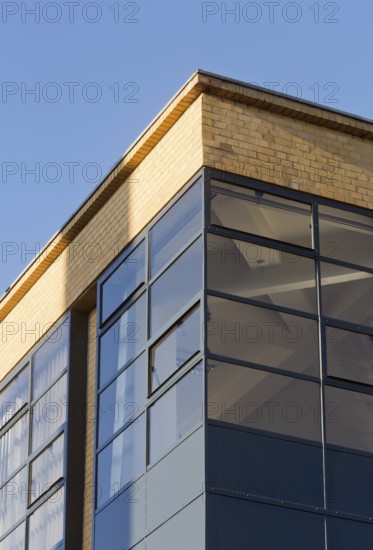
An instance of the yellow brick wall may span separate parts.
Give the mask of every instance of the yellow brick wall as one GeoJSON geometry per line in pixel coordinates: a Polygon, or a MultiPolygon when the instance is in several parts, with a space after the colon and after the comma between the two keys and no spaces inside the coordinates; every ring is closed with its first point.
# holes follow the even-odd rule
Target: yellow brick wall
{"type": "Polygon", "coordinates": [[[137,169],[50,267],[0,325],[0,380],[12,369],[39,339],[45,327],[53,324],[100,274],[121,249],[140,232],[143,228],[192,176],[202,165],[201,97],[199,97],[174,125],[142,162],[137,169]],[[35,334],[25,332],[30,330],[34,330],[35,334]]]}
{"type": "Polygon", "coordinates": [[[340,132],[243,104],[204,94],[203,99],[203,121],[204,165],[283,186],[368,208],[373,208],[373,142],[340,132]]]}
{"type": "Polygon", "coordinates": [[[88,368],[87,385],[86,436],[85,445],[86,449],[85,462],[85,482],[84,505],[83,528],[83,550],[90,550],[92,546],[92,516],[94,493],[94,478],[93,474],[94,458],[94,414],[95,392],[95,376],[96,354],[96,309],[89,316],[88,321],[89,325],[88,330],[88,368]]]}

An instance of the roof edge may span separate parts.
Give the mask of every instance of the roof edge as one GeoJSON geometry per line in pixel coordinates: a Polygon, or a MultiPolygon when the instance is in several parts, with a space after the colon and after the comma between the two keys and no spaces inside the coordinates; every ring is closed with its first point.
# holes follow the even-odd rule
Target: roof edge
{"type": "Polygon", "coordinates": [[[272,112],[304,121],[364,139],[373,140],[373,121],[274,91],[198,69],[192,75],[127,150],[115,166],[70,217],[62,227],[48,242],[40,252],[23,271],[0,299],[0,322],[4,319],[43,274],[131,174],[195,100],[203,93],[261,108],[272,112]]]}

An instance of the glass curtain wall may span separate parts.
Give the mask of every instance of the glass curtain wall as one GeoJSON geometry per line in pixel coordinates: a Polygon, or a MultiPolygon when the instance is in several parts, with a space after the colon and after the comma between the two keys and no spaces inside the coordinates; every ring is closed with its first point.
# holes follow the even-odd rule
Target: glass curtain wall
{"type": "MultiPolygon", "coordinates": [[[[293,471],[300,465],[306,472],[300,486],[304,494],[293,502],[289,495],[278,499],[290,506],[303,501],[308,479],[320,492],[317,502],[310,497],[307,504],[345,517],[337,522],[327,521],[329,549],[338,550],[337,533],[352,530],[348,517],[359,516],[360,520],[370,522],[373,514],[373,504],[369,488],[373,480],[373,217],[371,213],[300,194],[241,178],[239,185],[212,178],[210,182],[210,217],[206,235],[207,289],[207,412],[210,426],[225,428],[233,425],[253,441],[252,456],[257,462],[250,474],[260,476],[259,464],[268,463],[267,476],[281,476],[278,463],[268,461],[257,449],[262,448],[276,456],[285,448],[289,460],[297,456],[293,471]]],[[[254,498],[258,487],[246,491],[254,498]]]]}
{"type": "Polygon", "coordinates": [[[70,345],[70,324],[68,316],[49,332],[13,377],[9,377],[0,393],[1,413],[0,452],[0,549],[5,550],[23,550],[64,548],[64,514],[65,446],[67,427],[67,391],[70,345]]]}

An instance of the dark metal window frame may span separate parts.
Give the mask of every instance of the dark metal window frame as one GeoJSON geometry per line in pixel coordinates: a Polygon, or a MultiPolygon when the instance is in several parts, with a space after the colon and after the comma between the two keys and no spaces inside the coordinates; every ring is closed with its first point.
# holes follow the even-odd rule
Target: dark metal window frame
{"type": "Polygon", "coordinates": [[[74,310],[69,310],[56,321],[53,325],[29,351],[25,357],[18,364],[4,379],[0,385],[0,393],[25,368],[29,369],[29,385],[28,390],[29,400],[3,427],[0,432],[1,436],[24,415],[28,416],[28,457],[22,464],[7,480],[12,479],[22,468],[26,468],[27,492],[30,493],[31,475],[31,464],[55,439],[64,434],[63,478],[59,479],[30,505],[28,498],[25,504],[26,510],[22,517],[3,534],[2,541],[24,522],[25,534],[25,548],[28,548],[29,538],[29,519],[33,513],[63,487],[65,491],[63,525],[63,542],[56,544],[56,549],[68,548],[74,550],[81,548],[84,493],[83,479],[84,471],[84,457],[85,449],[81,439],[85,437],[85,423],[87,360],[87,314],[74,310]],[[69,325],[68,350],[68,366],[55,377],[36,399],[32,400],[33,358],[37,352],[55,332],[57,328],[65,322],[69,325]],[[46,439],[35,451],[31,452],[32,408],[63,376],[67,376],[66,385],[66,421],[46,439]]]}
{"type": "MultiPolygon", "coordinates": [[[[15,530],[20,525],[25,521],[25,548],[28,548],[29,536],[29,517],[52,496],[65,486],[67,470],[68,413],[64,423],[36,449],[32,451],[31,443],[33,406],[60,380],[65,376],[67,376],[66,386],[67,390],[67,401],[69,401],[69,366],[59,373],[55,379],[34,399],[32,399],[33,381],[33,359],[38,350],[41,349],[48,339],[56,332],[56,328],[66,322],[71,323],[71,318],[70,313],[61,318],[54,324],[52,328],[45,333],[39,343],[31,349],[26,358],[21,361],[5,378],[2,382],[0,388],[0,392],[25,368],[29,369],[28,403],[19,409],[16,413],[3,427],[0,432],[0,436],[3,436],[7,431],[13,427],[15,423],[26,415],[28,424],[28,440],[27,444],[28,450],[26,459],[21,464],[3,483],[1,487],[3,487],[9,482],[24,468],[26,468],[27,489],[26,494],[27,500],[25,504],[26,511],[21,518],[6,531],[1,540],[3,540],[15,530]],[[63,479],[58,479],[48,490],[44,492],[30,504],[31,484],[31,465],[36,458],[49,447],[50,444],[64,433],[63,479]]],[[[70,358],[71,348],[70,336],[68,342],[68,355],[70,358]]],[[[64,526],[66,515],[66,496],[65,494],[64,513],[64,526]]],[[[69,334],[71,337],[71,324],[69,334]]]]}
{"type": "MultiPolygon", "coordinates": [[[[99,447],[98,442],[98,421],[96,421],[94,436],[94,477],[96,487],[98,482],[98,454],[145,412],[146,418],[146,463],[145,470],[135,479],[125,485],[103,504],[97,506],[96,499],[92,508],[92,533],[94,542],[95,524],[95,517],[104,509],[117,499],[160,460],[192,434],[186,434],[152,464],[148,464],[148,433],[149,417],[148,410],[150,406],[180,380],[183,376],[203,359],[203,349],[204,343],[202,337],[200,351],[192,356],[155,390],[150,395],[150,364],[149,360],[151,347],[165,335],[199,304],[202,324],[204,312],[204,269],[202,269],[202,286],[200,291],[185,304],[158,330],[150,337],[150,291],[153,284],[200,238],[204,257],[204,244],[203,240],[204,230],[204,170],[199,170],[178,192],[149,223],[125,248],[98,279],[97,286],[97,317],[99,321],[97,329],[96,358],[95,410],[98,411],[99,397],[108,386],[112,383],[135,361],[144,353],[147,360],[147,385],[148,392],[145,398],[145,406],[140,410],[123,426],[119,429],[99,447]],[[201,181],[201,215],[200,228],[168,261],[151,279],[150,275],[150,231],[157,223],[187,192],[197,181],[201,181]],[[100,365],[100,339],[118,320],[129,307],[143,295],[146,295],[146,309],[147,337],[145,345],[137,354],[100,387],[98,386],[100,365]],[[145,242],[145,270],[147,278],[145,284],[141,285],[102,323],[102,285],[134,249],[143,241],[145,242]]],[[[202,423],[194,428],[192,432],[201,427],[202,423]]]]}
{"type": "MultiPolygon", "coordinates": [[[[373,394],[373,387],[345,380],[328,377],[326,371],[326,355],[325,326],[331,326],[355,332],[360,334],[373,335],[373,328],[328,317],[322,315],[322,305],[320,269],[321,261],[339,266],[366,272],[373,273],[373,269],[321,255],[320,250],[318,205],[324,205],[338,209],[341,213],[345,211],[363,215],[373,218],[373,212],[368,209],[279,186],[216,169],[205,168],[205,209],[206,213],[205,238],[206,244],[208,232],[229,237],[234,236],[240,240],[274,248],[314,259],[316,263],[316,284],[318,307],[318,315],[314,315],[299,311],[288,311],[300,316],[317,319],[319,324],[320,378],[312,381],[318,381],[321,389],[320,402],[322,437],[321,445],[323,450],[323,465],[325,486],[324,491],[324,507],[313,511],[322,514],[326,517],[338,517],[368,522],[368,517],[364,516],[358,517],[352,514],[330,510],[327,506],[327,501],[325,492],[328,481],[326,473],[326,451],[330,449],[346,452],[343,447],[327,443],[325,437],[326,430],[325,399],[325,386],[331,386],[361,393],[373,394]],[[219,180],[225,183],[256,190],[311,205],[312,209],[312,220],[313,250],[283,242],[211,224],[211,180],[219,180]]],[[[208,353],[207,346],[207,335],[205,330],[205,350],[206,364],[211,360],[218,360],[267,371],[287,375],[291,377],[312,380],[302,375],[273,369],[269,367],[264,367],[230,358],[208,353]]],[[[207,295],[215,295],[228,298],[228,295],[208,290],[207,273],[205,273],[205,307],[207,307],[207,295]]],[[[348,453],[366,456],[372,459],[373,466],[373,454],[349,448],[348,453]]],[[[265,437],[275,437],[281,439],[291,439],[280,434],[264,433],[265,437]]],[[[207,410],[205,410],[206,424],[216,425],[216,421],[207,418],[207,410]]],[[[229,295],[229,299],[249,303],[250,300],[242,299],[229,295]]],[[[231,429],[254,431],[250,428],[235,426],[231,429]]],[[[268,307],[268,304],[255,303],[261,307],[268,307]]],[[[273,309],[284,311],[284,308],[275,306],[273,309]]],[[[261,500],[254,496],[248,497],[253,500],[261,500]]],[[[277,503],[281,506],[286,506],[286,503],[277,503]]],[[[373,523],[373,518],[369,518],[369,523],[373,523]]],[[[314,441],[306,443],[315,445],[314,441]]],[[[207,393],[204,400],[207,404],[207,393]]],[[[300,507],[291,505],[294,509],[300,507]]]]}
{"type": "MultiPolygon", "coordinates": [[[[373,269],[368,268],[322,255],[320,250],[318,205],[330,206],[341,210],[373,217],[373,211],[337,201],[215,169],[205,167],[194,176],[131,242],[112,263],[98,280],[98,313],[99,325],[96,351],[99,359],[99,337],[114,324],[128,307],[144,293],[147,293],[147,333],[148,339],[145,347],[100,388],[96,387],[96,411],[100,394],[144,352],[148,360],[148,388],[150,384],[149,369],[149,360],[150,348],[158,341],[190,311],[200,300],[201,318],[204,329],[201,353],[191,358],[151,394],[148,394],[145,407],[138,412],[136,417],[145,412],[148,424],[148,408],[184,376],[195,365],[202,360],[207,364],[209,358],[319,383],[320,387],[320,405],[323,410],[325,386],[330,385],[357,391],[363,391],[361,385],[351,382],[330,380],[326,375],[326,367],[325,326],[331,326],[369,335],[373,334],[373,329],[355,324],[329,318],[322,315],[320,280],[320,263],[324,262],[352,269],[373,273],[373,269]],[[318,321],[318,335],[320,366],[320,377],[304,375],[207,353],[207,333],[205,320],[208,294],[222,297],[318,321]],[[241,240],[309,258],[315,260],[315,275],[318,312],[314,314],[294,309],[274,306],[257,301],[213,292],[208,289],[206,264],[207,256],[207,233],[229,237],[233,236],[241,240]],[[295,201],[311,207],[311,221],[312,247],[303,247],[281,241],[237,231],[211,224],[210,199],[211,179],[295,201]],[[203,238],[203,284],[201,292],[182,308],[155,334],[149,339],[149,311],[150,287],[180,256],[189,247],[200,237],[202,232],[203,238]],[[197,233],[150,279],[150,246],[149,231],[190,188],[202,177],[202,213],[203,219],[201,232],[197,233]],[[105,322],[101,323],[102,298],[101,285],[117,269],[120,264],[144,239],[146,248],[145,265],[147,281],[135,290],[105,322]]],[[[122,432],[128,427],[128,423],[115,433],[105,444],[98,448],[98,426],[96,421],[94,464],[95,479],[97,479],[97,454],[122,432]]],[[[325,480],[325,453],[328,446],[325,441],[325,416],[322,412],[321,422],[322,432],[322,443],[305,440],[304,444],[323,448],[324,478],[325,480]]],[[[92,532],[94,541],[95,516],[128,489],[128,484],[103,505],[92,510],[92,532]]],[[[311,507],[310,511],[333,517],[337,516],[351,519],[351,515],[332,511],[325,508],[315,510],[311,507]]],[[[203,427],[205,434],[205,443],[209,423],[215,422],[207,420],[205,408],[203,427]]],[[[207,403],[207,371],[205,365],[204,388],[204,402],[207,403]]],[[[265,433],[267,437],[291,439],[280,435],[265,433]]],[[[143,475],[157,463],[158,459],[153,464],[147,464],[143,475]]],[[[96,361],[96,385],[98,380],[99,360],[96,361]]],[[[373,389],[364,387],[364,392],[370,394],[373,389]]],[[[148,433],[146,453],[148,457],[148,433]]],[[[166,456],[174,447],[165,452],[166,456]]],[[[234,425],[231,429],[241,429],[234,425]]],[[[176,443],[175,447],[181,443],[183,439],[176,443]]],[[[285,502],[279,505],[288,506],[285,502]]]]}

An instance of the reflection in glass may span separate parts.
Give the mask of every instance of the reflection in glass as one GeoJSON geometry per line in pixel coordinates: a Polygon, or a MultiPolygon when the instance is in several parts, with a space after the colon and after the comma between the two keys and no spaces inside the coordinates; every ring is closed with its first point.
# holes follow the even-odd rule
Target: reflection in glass
{"type": "Polygon", "coordinates": [[[0,422],[0,428],[14,416],[29,400],[29,369],[27,365],[16,377],[14,377],[1,393],[0,422]]]}
{"type": "Polygon", "coordinates": [[[317,441],[321,441],[321,432],[319,408],[320,398],[320,389],[318,384],[302,380],[227,363],[209,360],[208,369],[208,400],[207,409],[209,418],[279,434],[317,441]]]}
{"type": "Polygon", "coordinates": [[[216,297],[208,296],[208,307],[210,318],[207,324],[207,339],[209,352],[214,354],[238,359],[256,364],[315,376],[319,376],[319,371],[317,322],[311,319],[301,317],[216,297]]]}
{"type": "Polygon", "coordinates": [[[175,203],[155,225],[150,231],[150,253],[151,277],[154,277],[160,269],[168,263],[188,242],[195,235],[201,230],[202,222],[202,184],[200,179],[175,203]]]}
{"type": "Polygon", "coordinates": [[[201,331],[200,316],[200,311],[198,307],[194,311],[184,318],[163,337],[151,350],[151,359],[152,391],[153,391],[178,369],[200,350],[201,331]]]}
{"type": "Polygon", "coordinates": [[[63,477],[64,443],[64,435],[62,434],[45,449],[31,464],[30,475],[31,479],[30,494],[30,504],[45,492],[49,490],[54,483],[63,477]]]}
{"type": "Polygon", "coordinates": [[[33,360],[33,383],[32,398],[34,399],[42,393],[58,376],[68,365],[69,333],[69,327],[66,321],[50,336],[39,350],[35,354],[33,360]]]}
{"type": "Polygon", "coordinates": [[[146,354],[144,353],[136,360],[103,391],[99,398],[99,447],[103,443],[124,425],[132,420],[144,406],[147,392],[147,367],[146,354]]]}
{"type": "Polygon", "coordinates": [[[202,286],[202,241],[200,237],[196,242],[192,245],[160,276],[151,287],[150,294],[150,328],[152,336],[159,331],[165,323],[169,320],[199,292],[202,286]]]}
{"type": "Polygon", "coordinates": [[[55,493],[30,516],[29,521],[29,545],[28,550],[50,550],[63,540],[64,514],[64,488],[62,487],[55,493]]]}
{"type": "Polygon", "coordinates": [[[329,386],[326,386],[325,390],[326,442],[332,444],[342,446],[346,448],[359,450],[373,453],[373,395],[366,394],[329,386]]]}
{"type": "Polygon", "coordinates": [[[144,348],[147,336],[146,331],[146,294],[143,294],[125,311],[117,322],[109,329],[105,333],[100,340],[100,388],[119,370],[128,363],[144,348]]]}
{"type": "Polygon", "coordinates": [[[326,335],[327,349],[327,374],[331,376],[360,383],[373,385],[373,336],[348,331],[333,327],[327,327],[326,335]]]}
{"type": "Polygon", "coordinates": [[[7,478],[18,468],[27,457],[28,453],[28,439],[29,419],[29,415],[23,415],[0,439],[0,485],[2,485],[7,478]]]}
{"type": "Polygon", "coordinates": [[[23,522],[2,541],[0,543],[0,550],[25,550],[25,522],[23,522]]]}
{"type": "Polygon", "coordinates": [[[149,463],[153,462],[162,454],[202,421],[203,385],[203,370],[202,361],[193,368],[186,375],[159,398],[149,409],[149,463]]]}
{"type": "Polygon", "coordinates": [[[373,274],[367,272],[355,270],[327,263],[321,263],[322,303],[322,310],[324,316],[333,318],[349,322],[373,327],[373,312],[372,308],[373,300],[373,274]]]}
{"type": "Polygon", "coordinates": [[[314,260],[294,254],[235,239],[209,234],[207,249],[208,288],[214,290],[285,307],[302,310],[312,313],[317,313],[315,266],[314,260]]]}
{"type": "Polygon", "coordinates": [[[145,281],[145,245],[144,240],[120,265],[105,282],[102,287],[102,323],[145,281]]]}
{"type": "Polygon", "coordinates": [[[32,424],[32,452],[40,446],[55,432],[59,429],[66,420],[67,412],[67,375],[65,374],[62,378],[45,393],[31,408],[32,424]]]}
{"type": "Polygon", "coordinates": [[[102,505],[122,488],[132,480],[138,477],[145,469],[146,446],[145,419],[145,415],[142,415],[115,438],[98,456],[97,504],[102,505]]]}
{"type": "Polygon", "coordinates": [[[27,495],[27,468],[24,468],[4,485],[0,490],[0,537],[18,521],[19,521],[24,514],[26,509],[27,495]]]}
{"type": "Polygon", "coordinates": [[[352,263],[354,264],[373,268],[373,255],[371,252],[373,249],[373,218],[344,210],[338,209],[323,205],[319,205],[320,254],[327,257],[352,263]]]}
{"type": "Polygon", "coordinates": [[[312,248],[312,206],[259,191],[236,186],[218,181],[212,181],[211,198],[211,218],[213,224],[239,231],[269,238],[305,247],[312,248]]]}

